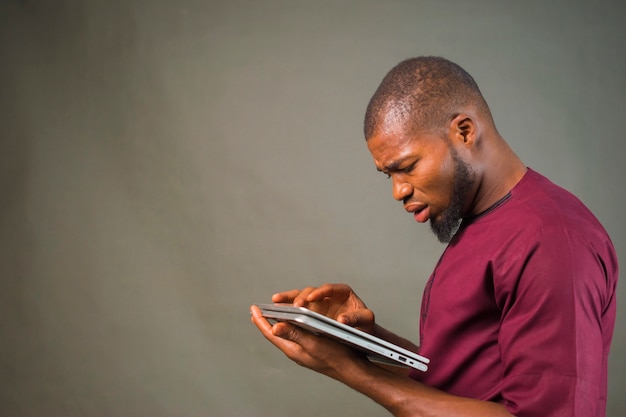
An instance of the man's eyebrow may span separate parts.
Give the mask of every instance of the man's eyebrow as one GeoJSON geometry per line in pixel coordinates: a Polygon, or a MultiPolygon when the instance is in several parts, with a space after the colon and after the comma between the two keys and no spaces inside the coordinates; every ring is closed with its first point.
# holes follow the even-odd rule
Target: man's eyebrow
{"type": "Polygon", "coordinates": [[[399,170],[399,166],[403,163],[406,158],[396,161],[392,162],[388,165],[381,168],[377,168],[378,171],[383,172],[395,172],[399,170]]]}

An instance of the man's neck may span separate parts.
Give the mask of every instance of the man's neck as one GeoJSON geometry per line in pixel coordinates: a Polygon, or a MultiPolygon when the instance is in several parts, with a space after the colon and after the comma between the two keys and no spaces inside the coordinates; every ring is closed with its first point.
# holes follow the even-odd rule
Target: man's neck
{"type": "Polygon", "coordinates": [[[525,165],[502,138],[498,138],[495,143],[494,149],[485,156],[481,179],[475,194],[476,197],[473,203],[469,215],[473,216],[477,215],[487,210],[507,195],[523,177],[528,169],[525,165]]]}

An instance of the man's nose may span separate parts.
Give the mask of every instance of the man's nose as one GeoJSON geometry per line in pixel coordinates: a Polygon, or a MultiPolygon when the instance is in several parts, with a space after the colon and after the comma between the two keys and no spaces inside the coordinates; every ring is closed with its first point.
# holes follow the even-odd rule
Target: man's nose
{"type": "Polygon", "coordinates": [[[398,201],[402,201],[408,197],[412,194],[413,187],[407,183],[394,178],[393,181],[393,188],[392,193],[394,198],[398,201]]]}

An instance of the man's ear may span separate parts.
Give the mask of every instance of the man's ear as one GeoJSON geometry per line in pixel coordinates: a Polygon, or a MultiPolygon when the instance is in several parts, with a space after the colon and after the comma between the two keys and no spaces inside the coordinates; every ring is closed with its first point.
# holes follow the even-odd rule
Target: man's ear
{"type": "Polygon", "coordinates": [[[477,138],[477,127],[475,122],[472,117],[465,113],[461,113],[454,118],[450,123],[449,128],[449,136],[452,141],[460,141],[466,145],[473,146],[477,138]]]}

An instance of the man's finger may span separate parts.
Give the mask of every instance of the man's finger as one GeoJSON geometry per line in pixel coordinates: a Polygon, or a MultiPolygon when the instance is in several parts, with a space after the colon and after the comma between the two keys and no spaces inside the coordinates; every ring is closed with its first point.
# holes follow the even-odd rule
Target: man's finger
{"type": "Polygon", "coordinates": [[[317,289],[313,287],[308,287],[303,289],[302,289],[299,294],[295,297],[293,301],[293,305],[297,307],[305,307],[308,305],[309,299],[308,301],[309,295],[310,293],[315,291],[317,289]]]}
{"type": "Polygon", "coordinates": [[[286,337],[290,337],[293,339],[298,339],[298,333],[290,333],[291,329],[285,329],[284,326],[293,327],[285,323],[277,323],[273,325],[268,322],[266,318],[262,316],[261,310],[256,306],[252,306],[250,310],[252,317],[252,321],[262,333],[267,340],[286,353],[296,347],[296,344],[286,337]],[[275,330],[279,335],[273,334],[275,330]],[[280,335],[284,335],[285,337],[281,336],[280,335]]]}
{"type": "Polygon", "coordinates": [[[274,294],[272,297],[272,302],[277,303],[292,303],[295,298],[297,297],[301,290],[297,289],[293,289],[295,290],[291,290],[274,294]]]}
{"type": "Polygon", "coordinates": [[[309,293],[307,297],[307,301],[311,302],[316,301],[321,301],[326,298],[331,298],[339,300],[343,300],[346,299],[352,290],[348,285],[344,284],[339,284],[327,283],[317,288],[309,293]]]}
{"type": "Polygon", "coordinates": [[[367,309],[360,309],[351,312],[342,314],[338,317],[338,321],[342,323],[353,327],[357,327],[370,328],[374,322],[375,319],[374,314],[371,310],[367,309]]]}
{"type": "Polygon", "coordinates": [[[300,332],[295,326],[284,323],[277,323],[271,328],[272,334],[283,339],[288,340],[293,342],[297,342],[299,338],[300,332]]]}

